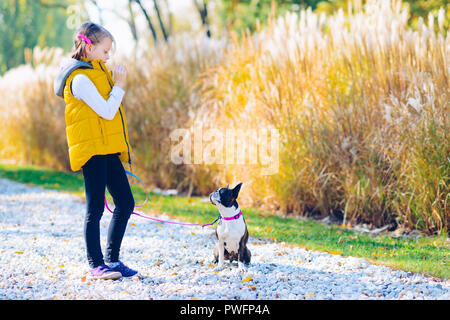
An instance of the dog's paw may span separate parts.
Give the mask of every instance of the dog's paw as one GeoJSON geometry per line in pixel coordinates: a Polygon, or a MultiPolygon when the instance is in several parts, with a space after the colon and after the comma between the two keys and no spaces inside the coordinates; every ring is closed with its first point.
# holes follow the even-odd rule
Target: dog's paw
{"type": "Polygon", "coordinates": [[[247,272],[247,266],[243,263],[239,262],[238,265],[237,271],[240,273],[244,273],[247,272]]]}

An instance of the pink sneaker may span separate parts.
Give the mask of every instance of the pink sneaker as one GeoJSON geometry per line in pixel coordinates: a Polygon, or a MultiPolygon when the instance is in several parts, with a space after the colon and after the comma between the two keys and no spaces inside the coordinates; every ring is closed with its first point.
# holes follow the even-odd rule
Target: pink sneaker
{"type": "Polygon", "coordinates": [[[95,268],[91,268],[89,272],[89,278],[94,280],[99,279],[110,280],[114,280],[118,279],[122,277],[122,275],[120,272],[114,271],[108,266],[104,264],[102,264],[95,268]]]}

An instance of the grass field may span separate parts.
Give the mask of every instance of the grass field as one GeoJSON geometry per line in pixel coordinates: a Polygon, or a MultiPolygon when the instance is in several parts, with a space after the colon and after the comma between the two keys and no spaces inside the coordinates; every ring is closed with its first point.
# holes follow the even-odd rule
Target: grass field
{"type": "MultiPolygon", "coordinates": [[[[308,249],[323,251],[335,254],[365,258],[370,262],[380,264],[407,271],[418,272],[442,278],[449,279],[450,275],[449,259],[450,245],[446,235],[421,237],[414,239],[397,238],[387,235],[372,236],[335,225],[325,225],[311,219],[283,218],[269,212],[261,211],[255,208],[242,208],[248,226],[249,232],[252,237],[285,243],[289,245],[295,245],[308,249]]],[[[31,185],[72,193],[84,198],[84,186],[82,174],[77,173],[69,173],[33,166],[20,166],[0,163],[0,177],[31,185]]],[[[196,197],[189,198],[161,196],[150,192],[149,201],[144,208],[140,210],[149,214],[156,213],[165,213],[171,217],[194,223],[211,223],[218,215],[217,209],[208,202],[196,197]]],[[[145,199],[145,191],[132,180],[132,189],[137,204],[141,204],[145,199]]],[[[108,193],[109,203],[111,199],[108,193]]]]}

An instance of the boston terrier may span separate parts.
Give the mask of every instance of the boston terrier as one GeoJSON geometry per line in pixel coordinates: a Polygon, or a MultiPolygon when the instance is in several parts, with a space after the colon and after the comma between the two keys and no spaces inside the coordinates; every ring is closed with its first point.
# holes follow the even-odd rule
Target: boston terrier
{"type": "Polygon", "coordinates": [[[215,233],[218,241],[214,254],[214,262],[219,264],[214,271],[221,271],[224,267],[224,260],[234,261],[238,261],[238,267],[240,271],[246,271],[245,265],[250,264],[251,252],[247,247],[247,243],[249,236],[244,218],[236,200],[238,196],[242,183],[240,183],[233,188],[235,189],[224,188],[220,188],[212,192],[209,197],[212,204],[217,206],[220,214],[219,221],[217,225],[215,233]]]}

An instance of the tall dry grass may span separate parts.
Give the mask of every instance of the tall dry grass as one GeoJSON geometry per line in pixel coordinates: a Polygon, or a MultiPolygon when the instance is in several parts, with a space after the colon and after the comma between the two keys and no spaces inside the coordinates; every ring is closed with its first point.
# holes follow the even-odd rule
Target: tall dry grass
{"type": "Polygon", "coordinates": [[[42,48],[36,47],[33,53],[27,51],[28,64],[20,66],[9,71],[0,78],[0,158],[14,160],[19,163],[32,164],[70,170],[65,132],[64,113],[64,102],[53,93],[53,80],[57,73],[57,68],[53,63],[62,57],[62,48],[42,48]]]}
{"type": "Polygon", "coordinates": [[[375,226],[381,226],[395,219],[400,223],[432,233],[441,230],[448,230],[449,220],[449,104],[450,38],[442,33],[433,32],[436,17],[430,15],[427,23],[421,22],[418,31],[414,32],[407,26],[408,12],[399,1],[381,1],[368,1],[364,7],[350,6],[346,13],[341,10],[332,16],[317,15],[309,10],[272,20],[267,29],[238,41],[227,52],[224,63],[211,74],[204,87],[204,111],[209,110],[217,119],[213,126],[228,119],[241,127],[273,125],[280,131],[282,137],[279,174],[265,177],[258,175],[256,169],[244,172],[225,166],[222,171],[223,180],[231,176],[251,182],[247,185],[249,197],[255,204],[267,206],[289,214],[342,215],[345,221],[370,223],[375,226]]]}
{"type": "Polygon", "coordinates": [[[168,43],[162,43],[145,51],[135,60],[130,59],[122,61],[127,67],[128,74],[126,87],[127,93],[123,102],[126,111],[128,127],[134,150],[133,154],[135,165],[135,171],[143,177],[147,183],[162,188],[176,188],[180,191],[192,194],[203,194],[207,192],[211,185],[207,183],[201,183],[202,180],[210,180],[208,173],[199,166],[186,164],[176,165],[170,160],[170,149],[172,145],[169,134],[174,130],[180,128],[188,128],[191,121],[200,106],[201,99],[199,81],[205,71],[219,63],[227,41],[208,38],[204,35],[180,34],[170,39],[168,43]]]}
{"type": "MultiPolygon", "coordinates": [[[[179,35],[169,42],[144,51],[137,59],[118,57],[112,60],[126,65],[128,73],[124,104],[133,151],[133,171],[149,185],[206,195],[215,187],[244,181],[240,202],[292,215],[342,216],[346,222],[366,222],[378,227],[392,221],[431,233],[449,231],[449,171],[450,165],[449,132],[450,38],[443,28],[441,19],[430,16],[428,21],[421,21],[417,32],[407,26],[408,12],[398,0],[368,1],[363,8],[356,2],[346,11],[340,11],[331,16],[319,15],[308,10],[271,20],[268,27],[252,35],[221,40],[179,35]],[[277,174],[261,176],[261,165],[240,164],[176,165],[170,161],[170,132],[180,128],[192,129],[195,124],[201,124],[204,129],[232,130],[276,128],[280,134],[279,165],[277,174]],[[434,32],[436,20],[441,32],[434,32]]],[[[0,157],[69,170],[64,121],[64,102],[53,94],[53,82],[62,53],[35,49],[33,66],[27,65],[9,71],[0,80],[0,157]]]]}
{"type": "MultiPolygon", "coordinates": [[[[206,192],[205,186],[196,181],[207,177],[207,173],[192,165],[176,165],[171,162],[169,152],[171,144],[168,133],[177,128],[186,127],[199,105],[200,99],[198,82],[203,72],[220,61],[227,40],[210,39],[205,36],[184,34],[178,34],[165,43],[161,43],[146,50],[140,49],[136,57],[126,57],[115,54],[107,64],[111,69],[117,62],[125,65],[128,72],[125,97],[123,103],[126,112],[128,128],[133,149],[133,171],[139,175],[146,184],[163,188],[175,188],[192,193],[206,192]]],[[[62,59],[69,57],[58,48],[36,48],[26,51],[29,63],[9,71],[0,80],[0,121],[3,125],[0,129],[0,158],[14,160],[20,163],[42,165],[70,171],[64,120],[64,101],[53,94],[53,79],[57,76],[62,59]]]]}

